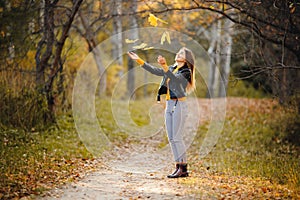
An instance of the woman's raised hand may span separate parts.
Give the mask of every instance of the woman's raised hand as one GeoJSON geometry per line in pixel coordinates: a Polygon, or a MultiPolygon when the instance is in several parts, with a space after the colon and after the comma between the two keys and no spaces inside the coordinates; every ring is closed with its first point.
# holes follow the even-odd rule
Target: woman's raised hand
{"type": "Polygon", "coordinates": [[[127,52],[128,56],[132,59],[134,60],[138,60],[139,58],[139,56],[133,52],[127,52]]]}
{"type": "Polygon", "coordinates": [[[166,59],[160,55],[159,55],[157,59],[157,61],[161,66],[166,65],[166,59]]]}
{"type": "Polygon", "coordinates": [[[168,67],[166,61],[166,60],[163,56],[159,55],[157,59],[157,61],[162,67],[165,72],[168,71],[168,67]]]}

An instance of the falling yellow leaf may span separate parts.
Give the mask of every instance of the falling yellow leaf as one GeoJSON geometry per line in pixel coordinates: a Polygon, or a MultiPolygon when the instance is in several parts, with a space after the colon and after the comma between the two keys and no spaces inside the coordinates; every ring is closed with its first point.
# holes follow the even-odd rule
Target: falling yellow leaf
{"type": "Polygon", "coordinates": [[[130,44],[130,43],[134,43],[140,39],[130,40],[132,39],[125,39],[125,43],[130,44]]]}
{"type": "Polygon", "coordinates": [[[165,31],[162,36],[161,39],[161,45],[163,45],[165,41],[166,39],[170,45],[171,43],[170,35],[168,31],[165,31]]]}
{"type": "Polygon", "coordinates": [[[142,43],[142,44],[135,46],[132,47],[135,49],[142,49],[146,47],[148,45],[146,43],[142,43]]]}
{"type": "Polygon", "coordinates": [[[170,35],[168,31],[166,31],[166,38],[169,44],[171,44],[171,42],[170,35]]]}
{"type": "Polygon", "coordinates": [[[164,32],[161,38],[161,45],[163,45],[165,41],[165,36],[166,38],[165,32],[164,32]]]}
{"type": "Polygon", "coordinates": [[[143,50],[149,50],[155,48],[153,47],[145,47],[147,48],[143,48],[143,50]]]}
{"type": "Polygon", "coordinates": [[[148,18],[148,22],[150,22],[150,26],[151,25],[155,27],[159,24],[157,22],[159,21],[163,23],[167,24],[169,23],[161,19],[150,13],[148,18]]]}
{"type": "Polygon", "coordinates": [[[161,22],[167,24],[169,23],[159,18],[156,18],[161,22]]]}
{"type": "Polygon", "coordinates": [[[157,25],[157,19],[154,15],[150,13],[148,18],[148,22],[150,22],[150,25],[156,27],[157,25]]]}

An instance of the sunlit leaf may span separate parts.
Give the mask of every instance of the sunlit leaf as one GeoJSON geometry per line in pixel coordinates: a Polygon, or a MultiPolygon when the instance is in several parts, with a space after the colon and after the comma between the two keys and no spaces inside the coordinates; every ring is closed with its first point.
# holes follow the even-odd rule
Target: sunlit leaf
{"type": "Polygon", "coordinates": [[[129,44],[134,43],[140,39],[130,40],[132,39],[125,39],[125,43],[129,44]]]}
{"type": "Polygon", "coordinates": [[[157,18],[159,21],[165,24],[167,24],[169,23],[159,18],[157,18]]]}
{"type": "Polygon", "coordinates": [[[162,36],[161,39],[161,45],[163,45],[165,41],[166,39],[170,45],[171,43],[170,35],[168,31],[165,31],[162,36]]]}
{"type": "Polygon", "coordinates": [[[162,22],[163,23],[167,24],[169,23],[161,19],[150,13],[148,19],[148,23],[149,21],[150,25],[156,27],[158,25],[158,21],[162,22]]]}
{"type": "Polygon", "coordinates": [[[166,36],[165,32],[164,32],[161,38],[161,45],[163,45],[165,41],[166,37],[166,36]]]}
{"type": "Polygon", "coordinates": [[[150,25],[156,27],[157,25],[157,19],[154,15],[150,13],[148,19],[148,23],[149,21],[150,25]]]}
{"type": "Polygon", "coordinates": [[[133,46],[133,49],[142,49],[146,47],[148,45],[146,43],[142,43],[142,44],[135,46],[133,46]]]}
{"type": "Polygon", "coordinates": [[[171,44],[171,42],[170,35],[168,31],[166,31],[166,38],[169,44],[171,44]]]}
{"type": "Polygon", "coordinates": [[[147,48],[143,48],[143,50],[149,50],[155,48],[153,47],[145,47],[147,48]]]}

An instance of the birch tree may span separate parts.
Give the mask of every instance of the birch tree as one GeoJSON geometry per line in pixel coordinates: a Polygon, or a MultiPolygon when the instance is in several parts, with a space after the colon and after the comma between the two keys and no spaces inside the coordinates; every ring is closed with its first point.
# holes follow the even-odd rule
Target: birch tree
{"type": "Polygon", "coordinates": [[[111,6],[113,14],[113,29],[112,34],[113,32],[114,37],[112,37],[112,42],[113,46],[112,50],[112,54],[114,58],[117,58],[117,64],[121,66],[123,66],[122,49],[122,33],[121,35],[122,29],[122,17],[121,19],[122,11],[122,0],[111,0],[111,6]]]}
{"type": "Polygon", "coordinates": [[[208,88],[206,96],[208,98],[213,98],[214,96],[215,85],[216,73],[216,65],[215,61],[216,59],[216,55],[215,51],[218,38],[217,25],[215,24],[213,24],[209,35],[208,31],[204,30],[204,28],[202,28],[205,36],[210,41],[208,51],[207,49],[208,54],[211,59],[209,68],[208,83],[208,88]]]}
{"type": "MultiPolygon", "coordinates": [[[[128,95],[132,95],[134,93],[135,77],[134,69],[133,71],[134,65],[134,61],[128,57],[127,56],[128,62],[128,74],[127,87],[127,91],[128,95]]],[[[137,19],[135,15],[130,15],[129,18],[129,25],[130,29],[133,29],[132,33],[129,37],[133,39],[135,39],[139,38],[138,27],[137,19]]],[[[130,12],[135,13],[137,10],[137,0],[132,0],[130,6],[130,12]]],[[[133,44],[129,45],[129,49],[132,49],[133,44]]]]}
{"type": "Polygon", "coordinates": [[[209,42],[209,47],[207,51],[211,59],[209,69],[208,84],[208,88],[206,96],[208,98],[221,97],[225,97],[226,95],[228,85],[228,81],[230,70],[231,59],[232,41],[232,24],[229,20],[225,20],[224,25],[222,20],[218,20],[216,23],[212,24],[210,30],[206,30],[203,28],[201,28],[202,32],[209,42]]]}
{"type": "Polygon", "coordinates": [[[222,46],[220,51],[221,53],[221,59],[222,61],[220,67],[220,75],[221,81],[219,85],[219,89],[218,94],[219,97],[226,97],[226,95],[228,87],[228,83],[230,71],[231,60],[232,44],[233,27],[233,23],[228,19],[224,19],[223,35],[222,46]]]}

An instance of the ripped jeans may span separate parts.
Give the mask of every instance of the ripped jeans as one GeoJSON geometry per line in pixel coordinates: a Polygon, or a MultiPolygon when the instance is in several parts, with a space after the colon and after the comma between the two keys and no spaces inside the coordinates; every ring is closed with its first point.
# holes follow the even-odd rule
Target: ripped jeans
{"type": "Polygon", "coordinates": [[[186,163],[187,162],[186,153],[186,149],[183,138],[184,130],[184,126],[187,116],[187,103],[184,101],[177,101],[177,105],[175,100],[169,100],[166,102],[165,119],[165,123],[167,131],[168,139],[169,143],[171,147],[175,162],[182,162],[186,163]],[[175,103],[176,105],[175,110],[174,107],[175,103]]]}

